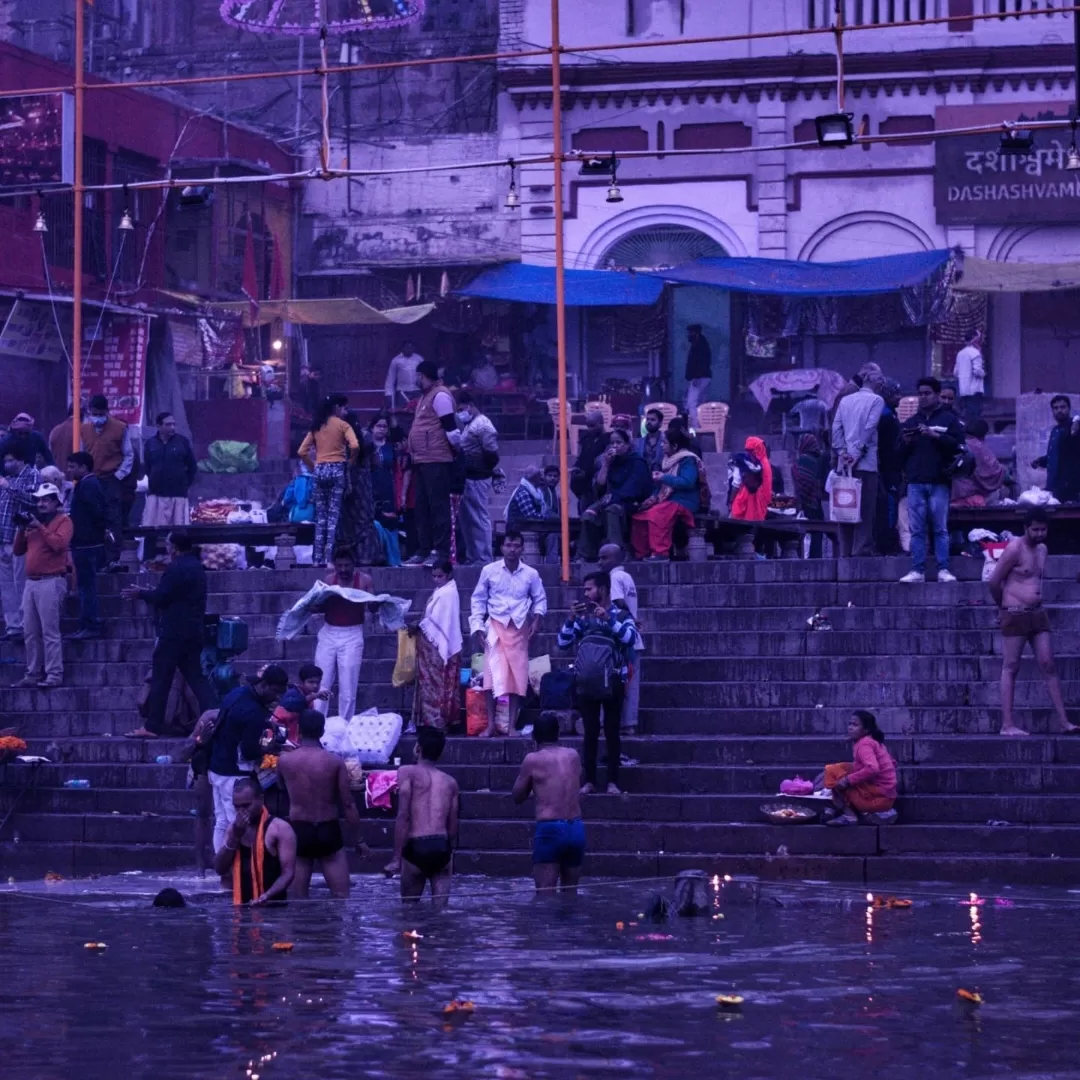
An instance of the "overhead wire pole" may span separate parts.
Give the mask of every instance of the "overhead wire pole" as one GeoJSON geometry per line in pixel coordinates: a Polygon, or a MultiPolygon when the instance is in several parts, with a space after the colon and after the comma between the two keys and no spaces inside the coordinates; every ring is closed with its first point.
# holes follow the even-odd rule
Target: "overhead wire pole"
{"type": "Polygon", "coordinates": [[[558,429],[560,480],[561,575],[563,581],[569,581],[570,574],[568,422],[566,307],[565,282],[564,215],[561,74],[561,38],[559,0],[551,0],[551,42],[554,210],[554,233],[558,393],[558,429]]]}
{"type": "Polygon", "coordinates": [[[75,30],[74,59],[75,71],[74,96],[73,277],[72,366],[72,430],[73,452],[80,451],[81,392],[83,268],[84,166],[83,156],[85,71],[84,66],[85,28],[85,0],[75,0],[75,30]]]}

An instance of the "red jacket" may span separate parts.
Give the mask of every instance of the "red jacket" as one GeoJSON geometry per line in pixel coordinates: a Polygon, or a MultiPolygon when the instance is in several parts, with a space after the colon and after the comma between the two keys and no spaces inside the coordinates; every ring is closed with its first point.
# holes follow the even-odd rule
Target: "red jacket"
{"type": "Polygon", "coordinates": [[[854,761],[852,771],[848,773],[846,778],[849,784],[873,783],[886,798],[895,798],[897,794],[897,780],[895,763],[885,746],[866,734],[854,744],[854,761]]]}

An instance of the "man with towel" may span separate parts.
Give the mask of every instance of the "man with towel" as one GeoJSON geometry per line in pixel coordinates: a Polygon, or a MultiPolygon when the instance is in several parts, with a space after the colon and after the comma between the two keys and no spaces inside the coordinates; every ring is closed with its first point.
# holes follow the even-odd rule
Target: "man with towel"
{"type": "Polygon", "coordinates": [[[485,653],[484,685],[487,701],[489,725],[482,737],[490,737],[496,734],[495,720],[497,699],[506,694],[509,698],[509,735],[514,733],[521,701],[528,689],[529,641],[547,610],[547,597],[537,570],[521,562],[524,545],[521,533],[508,528],[502,547],[502,558],[485,566],[472,594],[470,626],[475,649],[485,653]]]}

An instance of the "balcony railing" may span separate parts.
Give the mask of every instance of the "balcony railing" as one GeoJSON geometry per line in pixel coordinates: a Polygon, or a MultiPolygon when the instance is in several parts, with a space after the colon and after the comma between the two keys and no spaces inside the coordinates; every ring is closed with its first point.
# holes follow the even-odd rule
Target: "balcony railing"
{"type": "MultiPolygon", "coordinates": [[[[1036,21],[1043,25],[1047,21],[1061,21],[1070,17],[1073,0],[970,0],[967,4],[948,0],[843,0],[844,21],[847,26],[887,26],[898,23],[963,15],[986,16],[997,16],[1002,20],[1016,20],[1023,16],[1026,21],[1036,21]],[[1030,15],[1034,10],[1042,13],[1036,16],[1030,15]]],[[[812,28],[831,26],[835,18],[835,0],[807,0],[806,11],[807,27],[812,28]]]]}

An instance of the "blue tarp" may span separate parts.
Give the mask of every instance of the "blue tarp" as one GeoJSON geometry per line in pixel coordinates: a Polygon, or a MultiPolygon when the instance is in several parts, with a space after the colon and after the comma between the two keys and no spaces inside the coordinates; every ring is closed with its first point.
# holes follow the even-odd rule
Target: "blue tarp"
{"type": "MultiPolygon", "coordinates": [[[[656,278],[628,272],[609,270],[566,270],[565,275],[566,305],[579,307],[608,306],[653,305],[663,292],[664,282],[656,278]]],[[[556,304],[555,268],[517,263],[508,263],[483,272],[466,287],[455,291],[458,296],[542,304],[556,304]]]]}
{"type": "Polygon", "coordinates": [[[704,258],[663,271],[649,271],[642,274],[678,284],[710,285],[734,291],[763,294],[807,296],[849,296],[890,292],[921,285],[944,266],[950,257],[948,249],[831,263],[822,263],[754,258],[704,258]]]}

